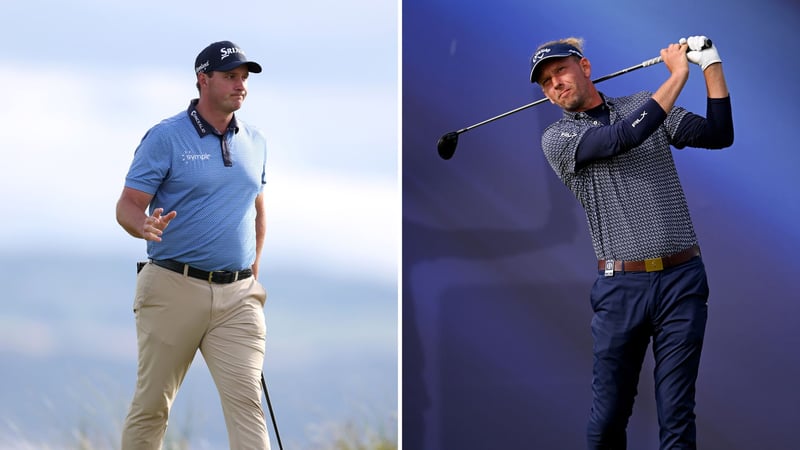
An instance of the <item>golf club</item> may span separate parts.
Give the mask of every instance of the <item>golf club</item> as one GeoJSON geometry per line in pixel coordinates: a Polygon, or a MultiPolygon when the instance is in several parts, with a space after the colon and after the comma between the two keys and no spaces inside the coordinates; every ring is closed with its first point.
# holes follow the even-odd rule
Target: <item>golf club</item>
{"type": "Polygon", "coordinates": [[[280,436],[277,425],[273,409],[268,392],[264,375],[262,370],[261,377],[261,381],[264,393],[269,411],[274,429],[275,429],[275,433],[278,444],[279,450],[283,450],[282,442],[280,436]]]}
{"type": "MultiPolygon", "coordinates": [[[[478,127],[513,114],[518,112],[548,101],[546,97],[541,99],[514,109],[470,126],[466,127],[454,132],[447,133],[438,140],[437,147],[438,153],[441,158],[445,160],[451,159],[455,152],[458,142],[459,135],[478,127]]],[[[639,69],[663,62],[661,56],[644,61],[641,63],[595,79],[592,83],[598,83],[630,72],[639,69]]],[[[712,44],[711,39],[706,39],[705,43],[702,48],[709,48],[712,44]]],[[[685,43],[685,39],[681,39],[681,43],[685,43]]]]}

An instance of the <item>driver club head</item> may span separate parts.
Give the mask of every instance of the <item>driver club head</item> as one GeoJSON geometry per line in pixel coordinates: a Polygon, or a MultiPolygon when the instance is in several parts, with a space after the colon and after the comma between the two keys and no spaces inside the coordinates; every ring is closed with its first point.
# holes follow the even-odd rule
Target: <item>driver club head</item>
{"type": "Polygon", "coordinates": [[[438,140],[437,147],[438,153],[441,158],[445,160],[451,159],[455,152],[458,142],[458,133],[454,132],[451,132],[444,135],[438,140]]]}

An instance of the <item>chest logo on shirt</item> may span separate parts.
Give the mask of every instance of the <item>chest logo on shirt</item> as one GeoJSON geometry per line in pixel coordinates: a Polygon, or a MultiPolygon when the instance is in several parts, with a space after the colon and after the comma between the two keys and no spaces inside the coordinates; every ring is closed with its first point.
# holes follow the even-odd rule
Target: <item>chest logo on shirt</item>
{"type": "Polygon", "coordinates": [[[189,152],[191,151],[186,150],[181,156],[182,161],[187,164],[191,162],[200,161],[206,161],[210,160],[211,156],[210,154],[196,154],[189,152]]]}
{"type": "Polygon", "coordinates": [[[647,114],[647,111],[643,111],[640,117],[633,122],[632,125],[634,128],[642,121],[647,114]]]}
{"type": "Polygon", "coordinates": [[[577,136],[577,133],[573,133],[563,132],[561,133],[561,137],[569,138],[573,138],[577,136]]]}

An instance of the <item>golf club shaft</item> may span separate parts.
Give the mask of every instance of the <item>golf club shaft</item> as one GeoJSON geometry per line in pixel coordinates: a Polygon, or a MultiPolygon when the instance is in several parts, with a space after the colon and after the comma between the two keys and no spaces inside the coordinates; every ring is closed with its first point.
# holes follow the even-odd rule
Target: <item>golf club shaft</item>
{"type": "Polygon", "coordinates": [[[280,436],[278,429],[276,420],[268,392],[264,375],[263,370],[261,376],[261,381],[267,404],[272,421],[275,432],[276,437],[278,444],[279,450],[283,450],[282,442],[280,436]]]}
{"type": "MultiPolygon", "coordinates": [[[[546,97],[531,103],[517,108],[454,132],[447,133],[440,138],[437,143],[437,150],[440,157],[445,160],[451,159],[455,153],[458,142],[458,138],[460,134],[475,128],[486,124],[542,103],[548,99],[546,97]]],[[[645,61],[637,65],[626,68],[605,76],[592,80],[593,83],[598,83],[618,76],[641,68],[646,67],[663,62],[662,57],[657,57],[645,61]]],[[[710,39],[704,38],[703,44],[699,50],[703,50],[714,46],[710,39]]],[[[686,44],[688,40],[682,37],[679,44],[686,44]]]]}
{"type": "MultiPolygon", "coordinates": [[[[455,132],[457,135],[471,130],[478,127],[526,109],[548,101],[546,97],[533,102],[480,122],[461,129],[455,132]]],[[[593,83],[598,83],[630,72],[639,69],[663,62],[662,58],[660,56],[643,62],[634,66],[629,67],[593,80],[593,83]]]]}

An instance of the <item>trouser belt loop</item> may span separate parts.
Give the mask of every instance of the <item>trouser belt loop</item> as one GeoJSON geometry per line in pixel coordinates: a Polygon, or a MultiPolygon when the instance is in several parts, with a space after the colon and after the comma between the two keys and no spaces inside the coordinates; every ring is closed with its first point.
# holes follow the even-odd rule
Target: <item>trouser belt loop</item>
{"type": "Polygon", "coordinates": [[[190,266],[188,264],[184,264],[183,269],[183,273],[184,277],[188,277],[188,273],[189,269],[190,266]]]}

